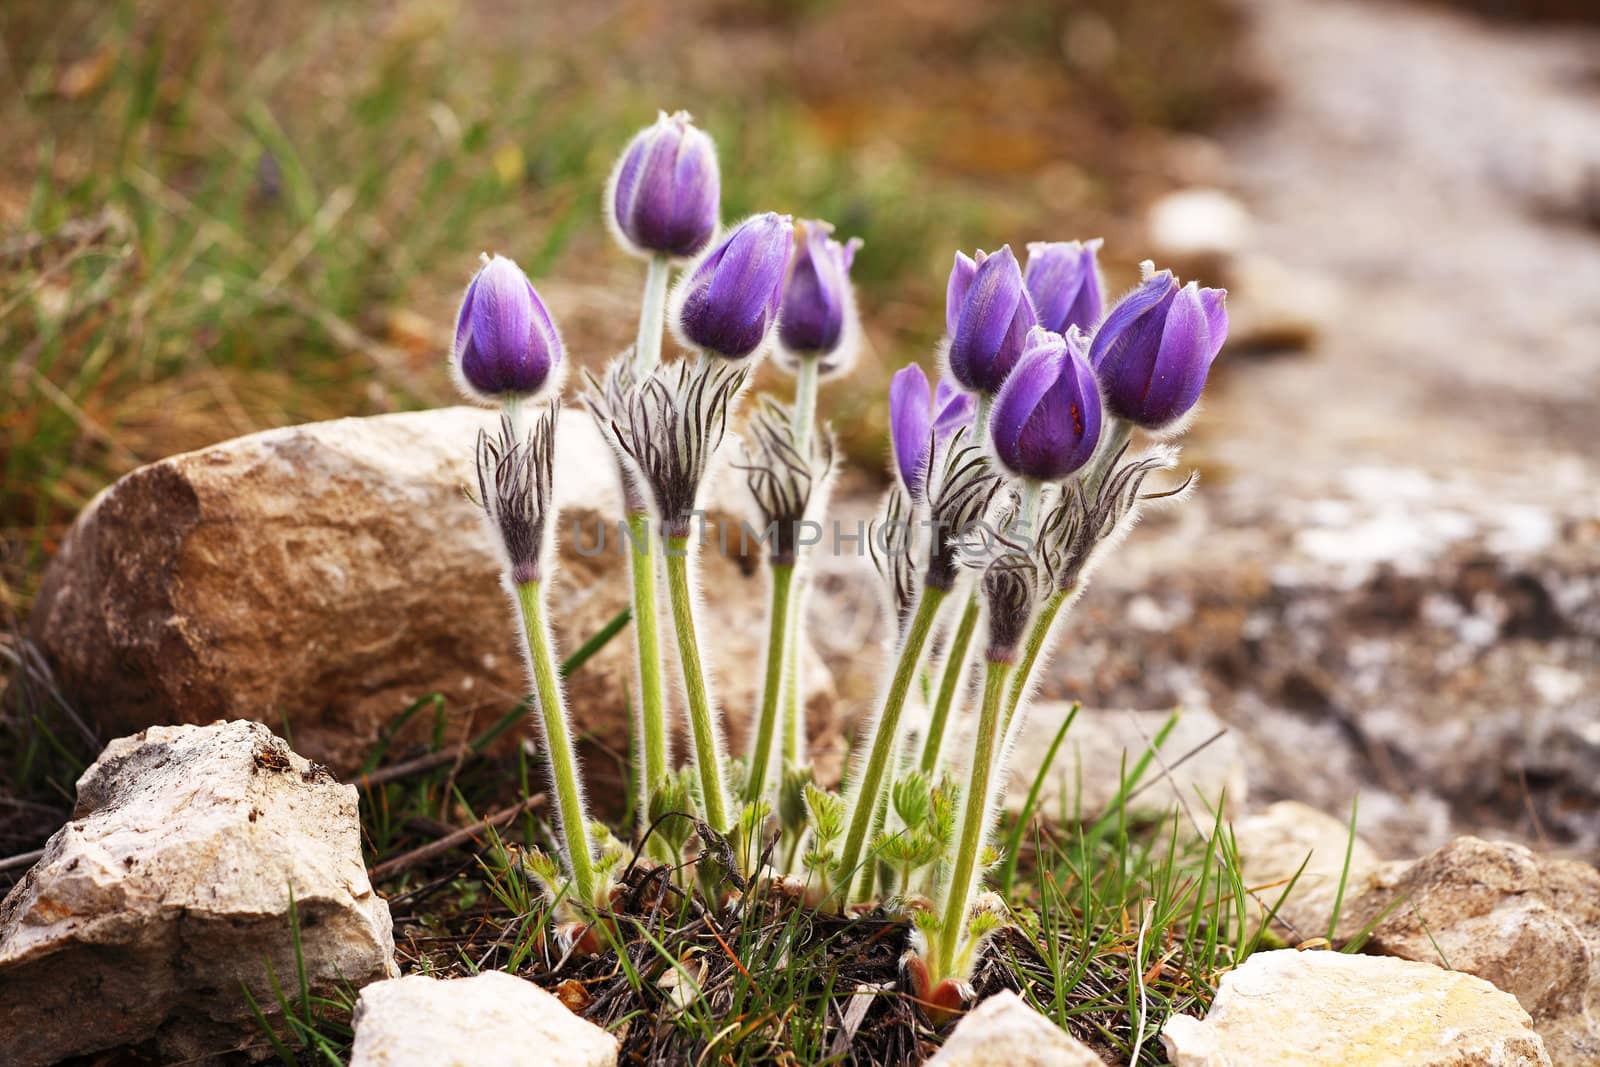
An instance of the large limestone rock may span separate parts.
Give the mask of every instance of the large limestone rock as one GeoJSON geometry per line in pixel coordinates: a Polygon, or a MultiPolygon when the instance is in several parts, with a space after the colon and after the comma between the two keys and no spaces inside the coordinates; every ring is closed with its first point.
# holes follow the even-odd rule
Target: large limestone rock
{"type": "MultiPolygon", "coordinates": [[[[493,413],[461,408],[319,423],[259,433],[141,467],[102,493],[78,518],[43,581],[30,627],[65,692],[110,735],[157,724],[246,717],[289,728],[299,750],[343,773],[357,766],[389,723],[420,696],[443,693],[452,738],[463,740],[510,708],[527,689],[510,603],[498,580],[498,561],[480,513],[461,491],[472,479],[472,442],[493,413]]],[[[558,648],[572,651],[629,603],[616,464],[588,414],[570,409],[562,415],[557,448],[560,566],[550,596],[558,648]]],[[[706,590],[701,637],[736,747],[758,698],[766,582],[757,547],[743,557],[735,519],[726,555],[719,547],[719,517],[746,515],[742,477],[725,466],[708,489],[710,544],[700,553],[706,590]]],[[[605,786],[628,750],[632,641],[620,635],[568,681],[577,728],[591,737],[592,796],[620,795],[605,786]]],[[[827,669],[808,653],[808,705],[820,749],[839,745],[827,669]]],[[[418,715],[409,735],[421,738],[430,726],[418,715]]]]}
{"type": "Polygon", "coordinates": [[[1410,866],[1383,872],[1376,887],[1349,903],[1341,917],[1339,936],[1348,938],[1377,921],[1365,950],[1436,963],[1442,957],[1456,970],[1481,977],[1516,997],[1531,1017],[1557,1067],[1600,1064],[1600,872],[1584,863],[1538,855],[1518,845],[1467,838],[1458,839],[1410,866]]]}
{"type": "Polygon", "coordinates": [[[1105,1067],[1104,1061],[1090,1049],[1032,1008],[1015,992],[1007,991],[986,999],[961,1020],[938,1053],[927,1061],[928,1067],[1105,1067]]]}
{"type": "Polygon", "coordinates": [[[1551,1060],[1516,999],[1480,979],[1409,961],[1317,951],[1283,950],[1256,954],[1224,978],[1206,1020],[1174,1015],[1164,1027],[1161,1038],[1175,1067],[1245,1067],[1291,1063],[1298,1067],[1549,1067],[1551,1060]]]}
{"type": "MultiPolygon", "coordinates": [[[[1084,708],[1079,711],[1046,773],[1040,790],[1039,813],[1047,817],[1092,818],[1104,811],[1122,789],[1124,772],[1131,775],[1167,723],[1171,712],[1084,708]]],[[[1201,823],[1209,829],[1210,813],[1220,801],[1231,812],[1244,803],[1248,788],[1246,769],[1237,742],[1214,715],[1203,709],[1184,709],[1129,795],[1128,810],[1158,817],[1186,803],[1201,823]]],[[[1069,702],[1045,701],[1031,705],[1012,751],[1009,767],[1011,782],[1004,799],[1009,810],[1019,813],[1072,706],[1069,702]]]]}
{"type": "Polygon", "coordinates": [[[530,982],[496,970],[462,979],[444,980],[418,975],[375,983],[364,988],[356,1005],[351,1067],[617,1067],[618,1041],[603,1029],[573,1014],[558,998],[530,982]]]}
{"type": "Polygon", "coordinates": [[[1263,888],[1253,898],[1258,905],[1275,906],[1278,931],[1294,943],[1326,935],[1336,902],[1342,908],[1370,887],[1384,864],[1378,853],[1358,835],[1352,839],[1349,824],[1296,801],[1282,801],[1234,823],[1232,829],[1245,883],[1263,888]],[[1342,900],[1338,894],[1342,878],[1345,886],[1342,900]]]}
{"type": "Polygon", "coordinates": [[[80,779],[74,818],[50,839],[43,857],[0,904],[0,1059],[10,1065],[46,1064],[70,1056],[155,1038],[164,1060],[206,1054],[260,1038],[241,989],[270,1011],[276,1005],[269,974],[291,988],[297,979],[289,900],[292,890],[308,978],[315,993],[329,994],[341,981],[357,985],[396,974],[389,909],[369,884],[361,853],[357,791],[294,752],[262,725],[238,721],[205,726],[163,726],[114,741],[80,779]]]}

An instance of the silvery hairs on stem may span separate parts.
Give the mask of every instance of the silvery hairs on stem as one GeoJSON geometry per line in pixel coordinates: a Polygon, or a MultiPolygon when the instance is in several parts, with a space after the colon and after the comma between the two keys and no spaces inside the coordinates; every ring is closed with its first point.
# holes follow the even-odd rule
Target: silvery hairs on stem
{"type": "Polygon", "coordinates": [[[480,429],[476,446],[478,502],[496,530],[507,557],[511,582],[520,585],[540,579],[547,523],[552,506],[554,434],[561,403],[553,401],[536,418],[524,439],[519,439],[509,415],[501,415],[499,434],[494,436],[480,429]]]}
{"type": "Polygon", "coordinates": [[[766,530],[772,533],[771,563],[794,564],[797,552],[799,536],[814,499],[821,497],[835,457],[832,433],[825,427],[811,437],[803,457],[797,444],[792,410],[769,396],[762,396],[749,423],[743,447],[746,462],[738,465],[745,471],[747,485],[756,501],[766,530]]]}
{"type": "Polygon", "coordinates": [[[930,464],[928,527],[930,538],[924,582],[933,588],[948,591],[954,586],[961,562],[963,544],[988,511],[1002,480],[992,467],[982,447],[966,443],[969,431],[963,427],[950,442],[935,473],[930,464]]]}
{"type": "MultiPolygon", "coordinates": [[[[625,392],[616,392],[622,410],[611,410],[610,432],[647,487],[666,537],[688,537],[692,531],[699,491],[708,463],[725,436],[729,409],[748,379],[749,367],[712,357],[658,366],[625,392]]],[[[615,375],[607,373],[608,386],[615,375]]]]}
{"type": "Polygon", "coordinates": [[[633,471],[631,460],[614,431],[613,425],[620,417],[624,419],[638,380],[634,362],[635,350],[630,346],[608,362],[600,380],[588,371],[584,371],[583,403],[599,428],[603,437],[616,455],[620,468],[625,511],[630,514],[647,511],[648,507],[633,471]]]}
{"type": "Polygon", "coordinates": [[[920,589],[920,580],[914,556],[914,541],[911,524],[913,511],[911,501],[897,481],[891,487],[885,497],[880,518],[874,521],[868,537],[868,547],[874,566],[883,581],[891,614],[896,621],[895,640],[896,648],[903,640],[915,609],[920,589]]]}
{"type": "Polygon", "coordinates": [[[987,610],[989,639],[986,655],[989,661],[997,663],[1014,663],[1019,645],[1031,622],[1034,610],[1043,591],[1044,579],[1041,569],[1031,553],[1007,549],[999,553],[982,572],[980,587],[987,610]]]}
{"type": "Polygon", "coordinates": [[[1062,487],[1054,506],[1047,510],[1039,532],[1040,558],[1048,579],[1059,590],[1070,591],[1082,583],[1101,552],[1122,538],[1137,521],[1141,502],[1179,499],[1190,491],[1196,479],[1192,473],[1174,490],[1142,495],[1144,481],[1154,472],[1176,468],[1179,456],[1177,448],[1159,445],[1134,459],[1122,462],[1128,448],[1125,443],[1109,463],[1110,471],[1090,496],[1081,477],[1062,487]]]}

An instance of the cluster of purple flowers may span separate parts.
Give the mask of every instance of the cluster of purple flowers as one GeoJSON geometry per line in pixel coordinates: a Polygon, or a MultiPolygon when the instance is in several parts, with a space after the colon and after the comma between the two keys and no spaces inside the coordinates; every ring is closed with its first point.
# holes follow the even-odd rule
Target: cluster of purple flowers
{"type": "Polygon", "coordinates": [[[914,500],[921,496],[931,458],[974,411],[984,411],[991,454],[1003,470],[1017,478],[1057,483],[1083,468],[1095,454],[1109,416],[1154,433],[1169,433],[1194,407],[1228,331],[1224,290],[1179,285],[1172,272],[1149,269],[1140,285],[1103,315],[1104,288],[1097,260],[1100,241],[1033,243],[1025,272],[1008,245],[993,255],[958,253],[949,280],[946,314],[949,342],[945,357],[950,377],[963,392],[940,382],[940,414],[930,427],[927,381],[920,367],[912,363],[895,375],[890,394],[892,438],[902,484],[914,500]]]}
{"type": "MultiPolygon", "coordinates": [[[[589,381],[584,403],[614,446],[629,514],[639,718],[640,817],[688,815],[728,847],[706,846],[700,877],[720,868],[772,880],[837,909],[872,898],[897,899],[915,922],[921,950],[910,969],[918,997],[931,1004],[960,1002],[961,982],[1004,909],[978,894],[1004,748],[1061,608],[1080,592],[1091,560],[1125,528],[1148,474],[1175,464],[1176,451],[1159,444],[1129,457],[1132,434],[1171,438],[1191,414],[1228,331],[1225,295],[1144,263],[1141,283],[1107,308],[1097,240],[1029,244],[1025,269],[1010,248],[955,257],[947,288],[942,378],[935,387],[916,363],[894,374],[888,391],[895,484],[885,500],[885,520],[928,520],[930,543],[897,542],[887,569],[894,605],[893,664],[845,792],[833,794],[811,783],[798,696],[807,576],[802,541],[783,535],[823,508],[835,455],[827,424],[816,419],[817,381],[850,371],[861,343],[850,273],[861,242],[835,240],[831,224],[765,211],[723,230],[714,143],[682,113],[662,116],[634,138],[615,166],[606,198],[607,221],[622,248],[648,262],[637,343],[589,381]],[[773,540],[765,684],[743,766],[722,753],[721,715],[700,660],[689,527],[708,466],[719,449],[754,366],[769,349],[795,380],[793,403],[762,397],[740,443],[749,487],[773,540]],[[983,700],[966,766],[944,762],[941,744],[950,712],[965,686],[968,645],[980,619],[987,622],[983,700]],[[671,613],[691,766],[673,767],[657,619],[671,613]],[[943,654],[938,695],[914,770],[901,713],[930,647],[943,654]],[[996,543],[975,549],[959,531],[977,522],[1001,528],[996,543]],[[669,364],[658,358],[664,328],[687,353],[669,364]],[[957,621],[941,615],[941,603],[958,591],[967,605],[957,621]]],[[[543,611],[556,414],[562,375],[564,344],[544,302],[515,263],[495,255],[471,281],[462,303],[451,353],[454,373],[468,396],[504,408],[499,437],[479,439],[479,494],[505,552],[505,575],[521,612],[560,821],[565,870],[545,858],[534,873],[573,907],[604,910],[624,847],[588,822],[543,611]]],[[[667,860],[682,865],[687,835],[666,831],[667,860]]]]}

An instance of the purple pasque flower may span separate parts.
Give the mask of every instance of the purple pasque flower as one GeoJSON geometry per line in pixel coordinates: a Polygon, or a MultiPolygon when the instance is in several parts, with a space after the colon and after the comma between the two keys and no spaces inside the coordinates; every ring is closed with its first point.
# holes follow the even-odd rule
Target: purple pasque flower
{"type": "MultiPolygon", "coordinates": [[[[842,244],[831,237],[833,225],[819,219],[795,223],[798,240],[791,269],[783,293],[778,334],[780,343],[786,351],[797,355],[826,357],[839,351],[853,325],[849,319],[854,309],[849,274],[855,253],[863,244],[858,237],[842,244]]],[[[835,362],[847,363],[847,358],[835,362]]]]}
{"type": "Polygon", "coordinates": [[[623,246],[635,254],[686,258],[700,253],[716,234],[720,204],[720,178],[714,143],[707,134],[693,125],[691,117],[682,111],[669,115],[662,112],[654,124],[638,133],[620,158],[612,174],[605,200],[607,218],[623,246]]]}
{"type": "Polygon", "coordinates": [[[684,274],[674,298],[673,328],[683,345],[737,361],[760,349],[778,315],[794,237],[792,217],[769,212],[744,220],[684,274]]]}
{"type": "Polygon", "coordinates": [[[1054,332],[1064,334],[1070,325],[1090,334],[1099,323],[1104,309],[1103,285],[1096,255],[1104,242],[1099,238],[1084,242],[1035,242],[1028,245],[1029,254],[1024,274],[1025,283],[1038,315],[1040,325],[1054,332]]]}
{"type": "Polygon", "coordinates": [[[1146,261],[1144,282],[1111,310],[1095,335],[1088,356],[1104,388],[1107,407],[1112,413],[1146,429],[1157,430],[1172,425],[1194,407],[1229,329],[1224,289],[1200,288],[1195,281],[1181,287],[1170,270],[1157,271],[1146,261]]]}
{"type": "Polygon", "coordinates": [[[957,431],[970,425],[975,407],[975,398],[942,379],[935,391],[931,391],[927,377],[919,365],[912,362],[892,376],[889,392],[891,442],[900,479],[912,501],[923,502],[931,467],[957,431]]]}
{"type": "Polygon", "coordinates": [[[958,251],[948,285],[946,316],[950,342],[947,358],[952,376],[969,391],[995,395],[1021,354],[1028,331],[1037,324],[1037,316],[1016,259],[1008,245],[989,256],[981,252],[971,259],[958,251]]]}
{"type": "Polygon", "coordinates": [[[541,393],[558,378],[562,370],[563,347],[558,330],[529,279],[512,260],[498,255],[487,260],[468,286],[459,311],[451,354],[451,365],[459,386],[468,397],[490,403],[541,393]]]}
{"type": "Polygon", "coordinates": [[[994,454],[1001,466],[1015,476],[1042,482],[1060,481],[1087,463],[1098,444],[1102,420],[1101,400],[1095,375],[1085,355],[1082,335],[1074,329],[1065,337],[1036,326],[1029,334],[1025,351],[995,400],[989,426],[994,454]]]}

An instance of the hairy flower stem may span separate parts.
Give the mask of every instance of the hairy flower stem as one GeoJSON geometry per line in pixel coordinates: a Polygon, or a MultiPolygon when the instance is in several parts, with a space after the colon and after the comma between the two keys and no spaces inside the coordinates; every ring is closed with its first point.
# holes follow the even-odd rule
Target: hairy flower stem
{"type": "Polygon", "coordinates": [[[648,264],[640,315],[638,335],[634,353],[635,372],[642,377],[659,364],[670,267],[666,257],[658,254],[651,257],[648,264]]]}
{"type": "Polygon", "coordinates": [[[693,598],[688,571],[689,539],[687,535],[669,534],[666,539],[666,570],[682,675],[685,688],[695,760],[701,784],[705,820],[720,834],[732,828],[723,774],[724,760],[719,733],[713,717],[693,615],[693,598]]]}
{"type": "Polygon", "coordinates": [[[1037,662],[1044,648],[1048,645],[1055,621],[1061,609],[1070,600],[1074,589],[1069,589],[1053,592],[1040,607],[1032,622],[1026,638],[1020,663],[1012,678],[1006,701],[1004,724],[1004,733],[1008,734],[1019,706],[1028,688],[1037,662]]]}
{"type": "MultiPolygon", "coordinates": [[[[805,623],[803,588],[806,579],[803,573],[788,601],[784,632],[782,678],[782,766],[797,767],[803,755],[805,731],[801,698],[802,680],[800,675],[799,654],[805,623]]],[[[794,445],[797,454],[809,459],[812,435],[814,431],[819,377],[819,357],[801,355],[797,370],[796,391],[793,415],[794,445]]],[[[796,547],[796,570],[804,554],[804,547],[796,547]]]]}
{"type": "Polygon", "coordinates": [[[899,652],[894,672],[880,713],[874,725],[866,762],[848,790],[850,820],[837,867],[842,875],[841,885],[847,886],[853,883],[877,809],[888,763],[897,746],[899,720],[940,605],[948,594],[946,590],[928,585],[923,592],[899,652]]]}
{"type": "Polygon", "coordinates": [[[970,594],[951,641],[942,673],[940,685],[924,742],[920,765],[923,772],[933,777],[937,770],[942,744],[955,698],[967,671],[967,658],[972,638],[981,614],[980,602],[976,590],[970,594]]]}
{"type": "Polygon", "coordinates": [[[1096,497],[1103,482],[1110,472],[1114,462],[1131,439],[1132,424],[1123,419],[1111,418],[1103,429],[1101,442],[1091,461],[1089,468],[1083,475],[1085,492],[1092,499],[1096,497]]]}
{"type": "Polygon", "coordinates": [[[537,701],[537,709],[556,792],[557,812],[577,898],[586,906],[596,903],[595,877],[589,841],[585,806],[569,727],[566,717],[545,619],[541,583],[536,580],[517,584],[515,590],[523,624],[537,701]]]}
{"type": "Polygon", "coordinates": [[[984,448],[989,430],[989,421],[994,397],[986,393],[977,393],[976,402],[972,425],[973,432],[969,442],[984,448]]]}
{"type": "Polygon", "coordinates": [[[640,689],[640,745],[643,759],[641,787],[637,806],[642,820],[647,820],[651,790],[658,787],[668,773],[667,734],[663,699],[661,655],[659,641],[653,523],[649,512],[633,512],[627,516],[630,546],[629,561],[632,584],[632,610],[637,669],[640,689]]]}
{"type": "Polygon", "coordinates": [[[785,631],[785,641],[782,688],[782,734],[781,749],[782,765],[786,768],[800,767],[806,751],[806,729],[800,693],[802,687],[798,659],[798,633],[804,614],[803,575],[790,594],[788,608],[790,615],[785,631]]]}
{"type": "Polygon", "coordinates": [[[745,802],[757,802],[772,792],[774,784],[771,779],[773,741],[778,726],[780,693],[784,683],[784,663],[787,647],[785,640],[789,615],[790,589],[794,571],[794,565],[775,563],[770,567],[772,580],[766,665],[762,701],[744,796],[745,802]]]}
{"type": "MultiPolygon", "coordinates": [[[[649,510],[641,506],[637,492],[625,492],[629,505],[626,518],[630,534],[630,576],[632,588],[632,616],[639,690],[639,746],[643,751],[639,794],[635,806],[642,820],[647,820],[651,793],[665,777],[668,768],[667,731],[663,694],[655,563],[651,547],[654,536],[649,510]]],[[[648,260],[633,362],[638,375],[648,374],[659,363],[670,267],[667,258],[657,253],[648,260]]],[[[622,476],[625,481],[632,476],[623,463],[622,476]]]]}
{"type": "Polygon", "coordinates": [[[967,919],[977,878],[977,862],[989,819],[990,786],[998,761],[999,747],[1003,734],[999,727],[1007,678],[1012,669],[1011,664],[990,659],[986,665],[982,707],[966,791],[953,873],[947,885],[940,936],[937,941],[936,975],[941,978],[951,977],[967,919]]]}
{"type": "Polygon", "coordinates": [[[819,359],[813,356],[801,356],[798,363],[794,412],[795,449],[802,457],[807,455],[814,426],[819,382],[819,359]]]}
{"type": "MultiPolygon", "coordinates": [[[[869,856],[865,862],[861,864],[861,873],[856,888],[854,899],[863,901],[872,899],[875,893],[880,864],[875,857],[869,856]]],[[[868,841],[876,841],[886,825],[890,803],[889,790],[885,790],[878,800],[871,824],[868,841]]]]}

